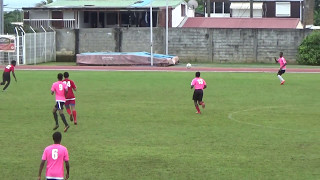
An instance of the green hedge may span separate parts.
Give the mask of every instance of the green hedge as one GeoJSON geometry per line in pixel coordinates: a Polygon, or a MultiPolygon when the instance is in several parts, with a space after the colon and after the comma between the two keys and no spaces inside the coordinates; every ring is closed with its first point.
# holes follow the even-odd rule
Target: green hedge
{"type": "Polygon", "coordinates": [[[312,33],[305,38],[301,44],[298,49],[298,56],[297,61],[299,64],[314,65],[320,65],[320,31],[313,31],[312,33]]]}

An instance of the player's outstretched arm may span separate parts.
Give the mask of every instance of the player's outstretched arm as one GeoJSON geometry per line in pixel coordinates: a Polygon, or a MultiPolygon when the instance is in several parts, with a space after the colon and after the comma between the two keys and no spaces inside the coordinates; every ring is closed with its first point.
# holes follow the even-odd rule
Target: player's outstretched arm
{"type": "Polygon", "coordinates": [[[41,175],[45,162],[45,160],[42,160],[39,168],[38,179],[39,180],[41,180],[41,175]]]}
{"type": "Polygon", "coordinates": [[[274,58],[275,62],[278,63],[277,59],[276,58],[275,56],[274,58]]]}
{"type": "Polygon", "coordinates": [[[13,78],[14,76],[16,83],[17,81],[17,79],[14,72],[12,72],[13,78]]]}
{"type": "Polygon", "coordinates": [[[67,161],[65,161],[66,169],[67,170],[66,179],[70,178],[69,177],[69,162],[67,161]]]}

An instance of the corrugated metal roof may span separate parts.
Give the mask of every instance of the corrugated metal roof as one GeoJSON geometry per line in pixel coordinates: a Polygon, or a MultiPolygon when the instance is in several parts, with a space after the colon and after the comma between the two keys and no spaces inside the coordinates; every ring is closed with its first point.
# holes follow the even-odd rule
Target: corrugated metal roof
{"type": "Polygon", "coordinates": [[[297,18],[217,18],[199,17],[196,17],[192,18],[188,18],[184,24],[181,26],[184,28],[232,28],[236,29],[243,28],[252,28],[273,29],[298,29],[302,28],[301,21],[297,18]]]}
{"type": "MultiPolygon", "coordinates": [[[[57,0],[45,6],[45,7],[50,8],[58,8],[56,7],[63,8],[71,8],[69,7],[76,8],[93,7],[97,8],[101,7],[102,8],[127,8],[132,7],[137,8],[141,7],[142,8],[150,7],[150,2],[152,2],[152,6],[155,7],[165,7],[166,5],[166,0],[57,0]]],[[[175,8],[177,6],[186,1],[182,0],[168,0],[168,6],[175,8]]]]}

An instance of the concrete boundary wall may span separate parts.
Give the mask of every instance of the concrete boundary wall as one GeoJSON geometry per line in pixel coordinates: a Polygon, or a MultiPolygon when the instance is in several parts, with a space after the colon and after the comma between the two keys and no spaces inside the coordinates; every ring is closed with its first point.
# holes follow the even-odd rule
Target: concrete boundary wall
{"type": "MultiPolygon", "coordinates": [[[[252,63],[274,63],[273,58],[278,56],[279,52],[283,50],[285,58],[291,63],[296,63],[297,49],[302,41],[312,30],[290,29],[211,29],[189,28],[169,28],[169,42],[168,44],[169,54],[178,55],[182,62],[198,62],[231,63],[241,63],[245,62],[252,63]]],[[[59,30],[57,34],[57,54],[64,55],[64,52],[69,52],[65,56],[72,56],[75,61],[75,54],[86,52],[134,52],[141,51],[150,52],[150,28],[97,28],[95,29],[59,30]]],[[[154,53],[165,54],[165,28],[153,28],[153,45],[154,53]]]]}

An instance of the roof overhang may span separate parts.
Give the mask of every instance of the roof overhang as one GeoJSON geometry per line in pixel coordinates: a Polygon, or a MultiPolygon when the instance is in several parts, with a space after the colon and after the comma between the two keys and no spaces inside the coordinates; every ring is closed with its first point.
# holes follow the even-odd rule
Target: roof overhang
{"type": "MultiPolygon", "coordinates": [[[[90,6],[88,7],[38,7],[22,8],[23,11],[63,11],[67,10],[84,11],[147,11],[145,10],[149,11],[150,9],[151,8],[141,7],[130,7],[126,8],[120,7],[122,8],[114,7],[102,7],[90,6]]],[[[153,7],[153,11],[156,11],[160,9],[159,7],[153,7]]]]}

